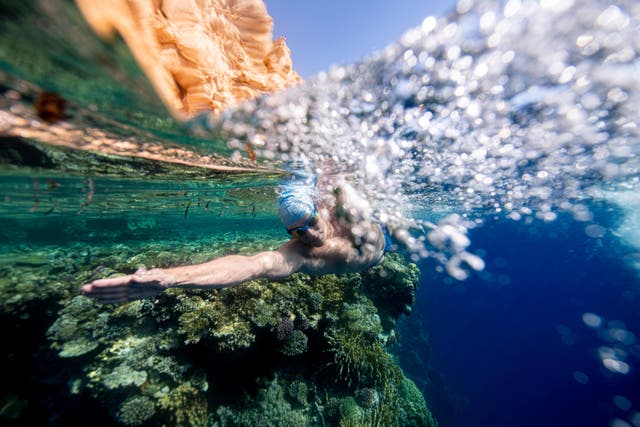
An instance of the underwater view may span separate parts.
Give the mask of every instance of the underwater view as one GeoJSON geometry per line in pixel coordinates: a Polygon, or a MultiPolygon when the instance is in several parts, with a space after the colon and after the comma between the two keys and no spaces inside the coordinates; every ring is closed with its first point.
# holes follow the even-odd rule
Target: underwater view
{"type": "Polygon", "coordinates": [[[297,74],[284,39],[273,40],[269,1],[209,2],[122,0],[4,0],[0,6],[0,332],[0,424],[4,426],[434,426],[448,427],[565,426],[640,427],[640,3],[634,0],[460,0],[445,17],[428,16],[391,45],[351,64],[337,65],[304,80],[297,74]]]}

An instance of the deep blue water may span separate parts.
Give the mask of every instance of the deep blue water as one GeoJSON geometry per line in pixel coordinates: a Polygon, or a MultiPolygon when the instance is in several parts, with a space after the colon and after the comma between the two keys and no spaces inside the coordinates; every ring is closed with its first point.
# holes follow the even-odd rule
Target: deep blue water
{"type": "MultiPolygon", "coordinates": [[[[640,407],[639,355],[638,344],[627,346],[631,368],[627,376],[604,369],[598,355],[598,346],[612,345],[601,338],[602,332],[589,327],[581,320],[584,312],[593,312],[608,320],[624,321],[627,331],[640,332],[638,272],[626,265],[625,256],[634,252],[609,232],[601,238],[590,238],[584,231],[586,224],[561,216],[556,222],[527,225],[508,220],[490,221],[470,234],[474,247],[487,261],[486,271],[463,282],[456,282],[434,271],[431,263],[423,262],[421,284],[415,308],[416,317],[421,318],[429,335],[415,351],[429,369],[421,374],[430,376],[426,394],[442,427],[509,426],[609,426],[615,418],[629,422],[640,407]],[[582,379],[589,377],[585,385],[573,378],[575,372],[582,379]],[[616,406],[613,401],[616,396],[624,404],[616,406]],[[631,410],[623,410],[630,400],[631,410]]],[[[619,215],[614,211],[603,207],[595,220],[603,225],[614,225],[619,215]]]]}

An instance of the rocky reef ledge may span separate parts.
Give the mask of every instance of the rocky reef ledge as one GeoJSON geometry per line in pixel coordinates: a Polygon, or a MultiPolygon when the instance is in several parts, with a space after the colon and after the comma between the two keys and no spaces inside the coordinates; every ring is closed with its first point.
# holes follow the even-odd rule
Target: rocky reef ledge
{"type": "MultiPolygon", "coordinates": [[[[436,426],[420,390],[404,374],[388,349],[396,340],[395,321],[410,310],[418,280],[418,269],[397,254],[387,254],[383,263],[360,274],[312,277],[300,273],[280,282],[257,280],[233,288],[204,291],[171,289],[154,300],[142,300],[115,306],[100,305],[76,292],[78,282],[115,273],[105,265],[60,277],[48,293],[21,294],[21,286],[8,284],[2,293],[3,321],[15,324],[14,332],[3,331],[5,343],[16,346],[12,354],[4,357],[2,371],[10,378],[30,367],[30,379],[5,383],[2,418],[11,425],[46,416],[48,425],[216,426],[436,426]],[[38,416],[24,408],[43,410],[38,416]],[[26,395],[20,384],[31,391],[26,395]]],[[[52,277],[50,266],[39,263],[20,267],[33,270],[28,274],[35,282],[38,269],[52,277]]],[[[136,269],[139,258],[113,266],[123,272],[136,269]]],[[[163,260],[162,264],[185,262],[178,253],[176,259],[163,260]]],[[[26,278],[15,273],[16,282],[26,278]]]]}

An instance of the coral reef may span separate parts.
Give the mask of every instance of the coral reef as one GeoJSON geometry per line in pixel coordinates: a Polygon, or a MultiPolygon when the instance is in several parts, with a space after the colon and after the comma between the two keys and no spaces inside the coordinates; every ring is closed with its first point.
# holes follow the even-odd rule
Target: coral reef
{"type": "Polygon", "coordinates": [[[377,390],[370,388],[364,388],[356,391],[355,396],[356,400],[361,407],[366,408],[374,408],[378,405],[379,401],[379,396],[377,390]]]}
{"type": "MultiPolygon", "coordinates": [[[[194,249],[200,242],[171,250],[161,244],[148,244],[145,251],[134,245],[120,245],[118,251],[93,248],[90,256],[79,257],[69,249],[67,260],[58,252],[48,256],[76,272],[76,276],[50,284],[56,290],[46,298],[59,302],[59,311],[51,310],[43,322],[49,322],[47,337],[58,358],[47,357],[58,372],[58,389],[66,388],[67,400],[89,402],[111,417],[110,425],[243,426],[377,426],[436,426],[419,390],[403,374],[396,359],[388,352],[389,338],[395,335],[395,322],[403,309],[388,297],[394,295],[402,301],[412,301],[417,279],[416,268],[397,255],[387,256],[381,264],[361,274],[312,277],[299,273],[279,282],[256,280],[233,288],[203,291],[172,289],[151,300],[142,300],[114,306],[103,306],[75,292],[79,283],[145,266],[170,265],[201,261],[225,252],[246,250],[246,241],[240,246],[210,244],[208,252],[194,249]]],[[[13,314],[27,315],[40,299],[26,295],[22,305],[10,305],[13,314]]],[[[51,265],[39,262],[28,265],[35,282],[44,282],[37,274],[51,274],[51,265]]],[[[3,297],[13,301],[21,288],[12,285],[3,288],[3,297]]],[[[266,240],[257,239],[253,250],[261,249],[266,240]]],[[[34,251],[34,259],[42,256],[34,251]]]]}
{"type": "Polygon", "coordinates": [[[406,377],[398,389],[399,395],[399,418],[405,426],[433,426],[437,423],[429,411],[423,411],[426,404],[424,397],[414,383],[406,377]]]}
{"type": "Polygon", "coordinates": [[[121,406],[117,414],[117,419],[127,426],[137,426],[142,424],[155,414],[155,405],[149,398],[142,396],[136,396],[125,401],[121,406]]]}
{"type": "Polygon", "coordinates": [[[378,309],[384,328],[391,328],[395,321],[401,314],[409,314],[414,300],[415,290],[418,283],[419,270],[415,264],[405,262],[400,254],[388,252],[385,256],[385,262],[362,273],[364,286],[365,294],[370,297],[378,309]]]}
{"type": "Polygon", "coordinates": [[[308,339],[306,335],[302,331],[298,330],[294,330],[291,335],[283,344],[280,350],[284,355],[293,356],[298,355],[304,353],[307,349],[308,339]]]}
{"type": "Polygon", "coordinates": [[[287,399],[284,387],[280,383],[279,378],[275,378],[264,385],[256,397],[256,404],[251,404],[245,403],[244,407],[231,407],[223,406],[218,409],[217,414],[219,418],[218,423],[220,427],[244,426],[287,427],[304,427],[310,425],[309,409],[293,409],[291,404],[287,399]]]}

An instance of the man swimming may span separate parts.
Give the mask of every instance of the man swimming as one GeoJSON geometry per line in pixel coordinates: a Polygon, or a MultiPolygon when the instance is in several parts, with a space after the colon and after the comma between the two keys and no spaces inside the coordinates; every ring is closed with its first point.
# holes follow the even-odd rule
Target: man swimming
{"type": "Polygon", "coordinates": [[[318,207],[307,193],[296,191],[285,191],[279,199],[278,208],[280,218],[292,238],[277,249],[248,256],[238,255],[229,255],[201,264],[163,269],[139,270],[134,274],[113,278],[96,280],[82,286],[82,293],[102,303],[119,303],[153,296],[168,288],[218,288],[237,285],[256,278],[281,279],[298,272],[314,275],[355,273],[379,263],[389,246],[388,236],[376,221],[363,218],[360,210],[346,204],[349,191],[345,186],[336,190],[336,201],[335,208],[318,207]]]}

